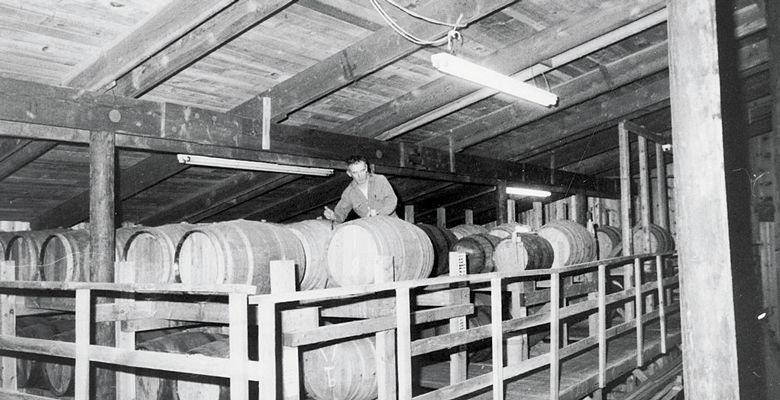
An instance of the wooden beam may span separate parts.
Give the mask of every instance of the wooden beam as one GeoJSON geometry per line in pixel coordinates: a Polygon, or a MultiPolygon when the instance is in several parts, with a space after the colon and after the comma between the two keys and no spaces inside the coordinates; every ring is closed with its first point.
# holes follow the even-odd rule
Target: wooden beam
{"type": "Polygon", "coordinates": [[[5,157],[0,162],[0,181],[11,175],[26,165],[35,160],[55,147],[58,143],[50,141],[25,141],[26,142],[22,147],[5,157]]]}
{"type": "MultiPolygon", "coordinates": [[[[257,116],[260,98],[269,96],[272,100],[273,120],[278,121],[285,119],[288,114],[309,104],[421,48],[402,37],[389,26],[378,31],[282,82],[236,107],[231,111],[237,114],[249,117],[257,116]]],[[[444,6],[436,1],[427,1],[415,11],[421,14],[433,18],[454,23],[462,15],[464,23],[471,23],[514,2],[514,0],[473,0],[469,1],[453,1],[444,6]]],[[[436,39],[445,35],[452,28],[434,24],[398,12],[394,17],[399,24],[412,34],[423,39],[436,39]]]]}
{"type": "Polygon", "coordinates": [[[749,180],[734,177],[734,171],[747,167],[747,144],[739,107],[734,104],[740,89],[734,85],[736,66],[732,65],[734,46],[729,3],[711,0],[670,1],[669,31],[670,37],[670,74],[675,180],[686,184],[675,185],[679,262],[687,267],[680,269],[680,298],[684,353],[685,398],[723,398],[742,399],[763,398],[763,368],[760,350],[749,350],[760,340],[756,312],[759,308],[755,268],[752,264],[750,236],[746,203],[750,202],[749,180]]]}
{"type": "Polygon", "coordinates": [[[496,224],[500,225],[501,224],[508,222],[507,215],[507,202],[508,196],[506,191],[507,185],[507,181],[499,181],[496,187],[496,224]]]}
{"type": "MultiPolygon", "coordinates": [[[[546,108],[532,105],[527,102],[516,102],[453,129],[449,133],[448,137],[452,138],[454,151],[459,151],[541,118],[596,97],[624,85],[666,69],[668,64],[666,42],[662,42],[591,71],[554,87],[552,89],[560,98],[558,106],[553,108],[546,108]]],[[[443,145],[444,136],[423,141],[420,144],[438,148],[443,145]]]]}
{"type": "MultiPolygon", "coordinates": [[[[190,166],[178,163],[175,156],[167,154],[154,154],[124,170],[119,172],[119,191],[117,195],[117,200],[125,200],[150,187],[188,168],[190,166]]],[[[37,217],[31,223],[31,229],[44,229],[60,227],[68,227],[83,221],[89,216],[88,200],[90,196],[90,190],[88,189],[52,209],[48,210],[37,217]]]]}
{"type": "Polygon", "coordinates": [[[180,71],[269,17],[290,4],[294,0],[275,0],[260,2],[253,0],[238,0],[222,11],[182,36],[165,48],[143,62],[117,80],[112,92],[121,96],[138,97],[152,89],[180,71]]]}
{"type": "MultiPolygon", "coordinates": [[[[480,63],[502,73],[513,74],[521,70],[534,66],[570,49],[613,30],[631,21],[663,8],[665,2],[654,0],[634,0],[617,6],[613,5],[590,9],[587,13],[575,15],[560,26],[548,28],[529,37],[518,41],[483,58],[480,63]]],[[[380,106],[361,116],[353,119],[337,127],[336,131],[365,136],[377,136],[388,130],[481,89],[478,85],[467,83],[457,78],[445,76],[380,106]]]]}
{"type": "MultiPolygon", "coordinates": [[[[770,133],[771,155],[772,166],[770,170],[772,178],[774,211],[774,227],[761,228],[762,233],[768,231],[766,240],[768,248],[766,252],[773,252],[764,257],[765,261],[780,260],[780,248],[775,244],[780,243],[780,48],[780,27],[777,22],[780,17],[780,5],[773,1],[767,1],[764,5],[765,12],[767,20],[776,22],[769,25],[767,30],[769,46],[769,87],[772,98],[771,107],[771,114],[768,125],[770,133]]],[[[770,298],[764,299],[766,304],[778,306],[780,302],[780,295],[776,298],[770,298]]],[[[769,284],[763,289],[771,293],[777,293],[778,288],[776,280],[773,285],[769,284]]],[[[769,316],[770,322],[777,326],[780,322],[780,316],[776,312],[774,316],[769,316]]],[[[776,263],[768,267],[777,271],[778,266],[776,263]]],[[[775,331],[775,340],[780,339],[780,332],[775,331]]],[[[764,273],[764,279],[771,277],[771,273],[764,273]]]]}
{"type": "Polygon", "coordinates": [[[169,3],[146,20],[137,28],[110,47],[100,52],[95,59],[91,59],[79,66],[73,74],[65,80],[64,85],[94,91],[104,88],[112,82],[180,37],[217,13],[235,0],[176,0],[169,3]]]}
{"type": "Polygon", "coordinates": [[[209,189],[186,198],[163,209],[152,215],[143,218],[140,223],[146,225],[156,225],[186,221],[192,223],[200,222],[212,216],[299,179],[302,177],[297,175],[274,174],[243,171],[233,175],[209,189]]]}
{"type": "MultiPolygon", "coordinates": [[[[88,281],[93,282],[114,282],[115,228],[114,212],[115,208],[114,189],[115,157],[114,135],[109,132],[96,131],[91,133],[89,153],[90,165],[89,214],[90,247],[88,281]]],[[[95,397],[108,400],[114,399],[116,394],[115,390],[116,376],[114,371],[105,368],[97,367],[95,374],[95,397]]],[[[115,340],[115,331],[113,323],[100,324],[95,327],[95,343],[99,345],[113,345],[115,340]]],[[[81,315],[88,310],[78,310],[81,315]]]]}
{"type": "Polygon", "coordinates": [[[265,207],[239,217],[246,219],[264,219],[273,222],[282,222],[297,215],[301,214],[319,207],[323,207],[336,201],[340,198],[341,194],[350,182],[350,178],[343,174],[339,174],[336,176],[332,177],[320,184],[312,187],[295,196],[278,201],[265,207]]]}
{"type": "Polygon", "coordinates": [[[542,167],[508,162],[464,154],[451,155],[448,151],[388,142],[280,124],[272,124],[271,151],[257,151],[261,144],[256,134],[260,129],[260,121],[212,111],[168,103],[159,103],[91,93],[12,79],[0,79],[0,120],[12,123],[0,123],[0,131],[9,136],[86,143],[89,130],[98,129],[117,133],[117,147],[168,152],[177,152],[297,165],[346,169],[343,154],[377,154],[377,172],[392,168],[397,175],[419,176],[430,174],[442,179],[470,177],[475,181],[498,179],[525,184],[549,186],[551,190],[572,190],[597,192],[603,197],[613,197],[616,193],[614,182],[593,179],[575,174],[555,172],[557,185],[550,184],[550,171],[542,167]],[[31,129],[30,124],[71,129],[31,129]]]}
{"type": "MultiPolygon", "coordinates": [[[[378,23],[349,12],[348,10],[344,10],[336,6],[330,5],[327,0],[298,0],[296,4],[343,21],[370,31],[377,31],[381,29],[386,25],[378,23]]],[[[378,15],[377,13],[377,18],[382,18],[378,15]]]]}
{"type": "Polygon", "coordinates": [[[621,121],[627,128],[630,132],[658,144],[667,144],[669,141],[669,139],[663,135],[652,131],[643,126],[628,120],[621,121]]]}

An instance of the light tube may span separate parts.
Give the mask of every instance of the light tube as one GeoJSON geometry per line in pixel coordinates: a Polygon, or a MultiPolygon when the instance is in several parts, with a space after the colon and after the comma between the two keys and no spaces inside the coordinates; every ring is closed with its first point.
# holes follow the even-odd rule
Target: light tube
{"type": "Polygon", "coordinates": [[[551,192],[543,190],[532,189],[528,188],[516,187],[506,187],[506,193],[508,194],[524,196],[539,197],[549,197],[551,194],[551,192]]]}
{"type": "Polygon", "coordinates": [[[434,67],[445,73],[453,75],[490,88],[505,93],[548,107],[558,104],[558,96],[550,92],[518,80],[506,75],[501,74],[463,59],[453,56],[447,53],[439,53],[431,56],[431,60],[434,67]]]}
{"type": "Polygon", "coordinates": [[[181,154],[177,154],[178,162],[184,164],[213,167],[270,172],[275,172],[319,176],[329,176],[333,174],[333,169],[309,167],[285,165],[263,162],[230,159],[193,155],[181,154]]]}

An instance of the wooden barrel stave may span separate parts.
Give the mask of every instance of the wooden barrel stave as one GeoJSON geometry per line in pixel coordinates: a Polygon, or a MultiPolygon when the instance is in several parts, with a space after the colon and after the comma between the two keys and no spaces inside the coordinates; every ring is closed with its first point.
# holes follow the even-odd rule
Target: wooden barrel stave
{"type": "Polygon", "coordinates": [[[134,270],[130,281],[141,283],[171,283],[180,281],[175,268],[175,255],[177,246],[182,237],[191,230],[196,229],[198,225],[183,223],[165,225],[154,227],[128,228],[129,233],[123,233],[122,237],[128,235],[120,242],[118,233],[117,246],[122,260],[132,262],[134,270]]]}
{"type": "Polygon", "coordinates": [[[303,276],[299,278],[300,285],[300,290],[306,290],[321,289],[326,287],[329,279],[327,265],[327,250],[331,240],[335,231],[335,226],[334,222],[327,220],[307,220],[286,225],[299,239],[303,248],[305,256],[305,265],[303,268],[303,276]]]}
{"type": "Polygon", "coordinates": [[[493,261],[493,253],[495,246],[501,241],[497,237],[485,233],[468,236],[458,240],[453,246],[451,250],[455,252],[461,252],[466,254],[467,262],[467,270],[469,274],[475,274],[491,272],[495,269],[493,261]]]}
{"type": "Polygon", "coordinates": [[[605,225],[596,227],[596,234],[598,249],[598,258],[601,260],[617,256],[621,245],[621,232],[619,228],[605,225]]]}
{"type": "Polygon", "coordinates": [[[368,400],[377,398],[378,389],[376,371],[376,361],[375,342],[373,338],[361,338],[342,342],[305,351],[303,355],[303,377],[304,386],[308,395],[317,400],[329,400],[333,399],[350,400],[368,400]]]}
{"type": "Polygon", "coordinates": [[[494,250],[493,258],[496,270],[502,272],[517,272],[529,269],[546,269],[551,267],[553,263],[554,255],[552,246],[549,241],[537,234],[531,233],[519,233],[517,243],[513,238],[508,238],[501,240],[494,250]]]}
{"type": "Polygon", "coordinates": [[[450,249],[457,241],[456,236],[448,229],[434,225],[419,223],[416,225],[423,230],[430,240],[433,246],[434,252],[434,268],[431,276],[436,276],[447,275],[449,272],[449,253],[450,249]]]}
{"type": "Polygon", "coordinates": [[[49,235],[42,243],[39,259],[41,279],[48,281],[88,281],[89,273],[86,269],[88,262],[90,249],[89,232],[85,230],[70,230],[49,235]]]}

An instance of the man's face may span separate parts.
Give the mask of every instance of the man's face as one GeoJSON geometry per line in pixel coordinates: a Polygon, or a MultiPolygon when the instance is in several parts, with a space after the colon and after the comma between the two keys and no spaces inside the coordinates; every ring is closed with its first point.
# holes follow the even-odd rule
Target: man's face
{"type": "Polygon", "coordinates": [[[361,161],[350,165],[349,164],[347,173],[356,183],[361,184],[365,183],[368,179],[367,166],[365,162],[361,161]]]}

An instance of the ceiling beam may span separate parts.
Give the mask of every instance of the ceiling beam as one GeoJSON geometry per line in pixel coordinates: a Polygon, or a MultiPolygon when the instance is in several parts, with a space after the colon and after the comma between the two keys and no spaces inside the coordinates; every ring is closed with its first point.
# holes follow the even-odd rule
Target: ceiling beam
{"type": "Polygon", "coordinates": [[[344,190],[350,182],[350,178],[344,174],[339,174],[315,186],[313,186],[293,197],[281,200],[265,207],[246,214],[239,217],[246,219],[261,219],[273,222],[282,222],[299,215],[319,207],[323,207],[338,200],[344,190]]]}
{"type": "Polygon", "coordinates": [[[345,154],[366,154],[377,167],[377,171],[392,170],[393,174],[420,177],[431,173],[445,180],[448,174],[454,178],[477,181],[501,179],[511,182],[549,187],[552,191],[568,189],[551,182],[573,181],[574,189],[601,193],[605,198],[617,194],[615,182],[555,171],[541,167],[428,148],[278,124],[271,124],[271,151],[260,151],[262,139],[256,135],[261,129],[262,121],[213,111],[169,103],[161,103],[93,93],[0,77],[0,122],[0,131],[6,136],[88,143],[89,130],[116,132],[116,147],[167,152],[187,153],[286,164],[343,169],[347,166],[342,160],[345,154]],[[30,125],[54,126],[59,129],[39,129],[30,125]]]}
{"type": "MultiPolygon", "coordinates": [[[[390,27],[385,27],[378,31],[282,82],[237,106],[230,112],[249,117],[256,117],[262,108],[262,96],[271,98],[272,120],[277,121],[286,119],[287,115],[419,49],[418,45],[407,40],[390,27]]],[[[440,20],[455,23],[461,15],[465,18],[462,22],[471,23],[514,2],[516,0],[474,0],[468,1],[458,0],[445,3],[430,0],[415,11],[423,15],[440,20]]],[[[430,23],[399,12],[395,17],[397,22],[413,35],[422,39],[431,40],[445,36],[450,27],[430,23]]]]}
{"type": "MultiPolygon", "coordinates": [[[[617,6],[612,3],[574,16],[561,25],[549,28],[522,39],[483,58],[479,63],[501,73],[511,74],[543,63],[557,55],[607,33],[634,20],[664,8],[665,2],[656,0],[633,0],[617,6]]],[[[482,87],[454,77],[445,76],[382,105],[369,112],[340,125],[336,131],[365,136],[375,137],[414,118],[446,105],[481,89],[482,87]]],[[[540,66],[539,71],[547,68],[540,66]]]]}
{"type": "MultiPolygon", "coordinates": [[[[146,189],[188,168],[188,165],[180,164],[175,156],[167,154],[154,154],[119,173],[119,189],[115,197],[120,201],[129,198],[146,189]]],[[[89,188],[68,200],[36,217],[31,223],[31,229],[44,229],[62,227],[69,227],[85,220],[89,217],[89,188]]]]}
{"type": "Polygon", "coordinates": [[[200,222],[209,217],[217,214],[250,199],[261,195],[300,178],[296,175],[260,173],[247,171],[237,173],[208,189],[170,205],[170,206],[142,219],[139,223],[147,225],[158,225],[183,221],[194,223],[200,222]]]}
{"type": "Polygon", "coordinates": [[[64,81],[64,85],[94,91],[104,88],[112,82],[180,37],[217,13],[236,0],[176,0],[171,2],[146,19],[143,23],[109,48],[102,51],[95,58],[88,61],[85,65],[79,66],[77,71],[64,81]]]}
{"type": "Polygon", "coordinates": [[[111,91],[119,96],[138,97],[154,88],[185,68],[271,16],[295,0],[272,0],[259,2],[255,0],[238,0],[213,17],[199,25],[116,80],[116,84],[111,91]]]}
{"type": "Polygon", "coordinates": [[[497,110],[450,130],[446,134],[421,141],[421,145],[440,147],[453,143],[453,150],[459,151],[517,128],[598,96],[635,81],[668,68],[667,45],[664,41],[584,74],[576,78],[553,87],[552,91],[560,97],[558,106],[550,108],[536,106],[526,102],[512,103],[497,110]]]}
{"type": "Polygon", "coordinates": [[[47,141],[24,141],[24,143],[12,152],[3,155],[0,159],[0,182],[31,162],[35,160],[52,149],[57,146],[57,142],[47,141]]]}

